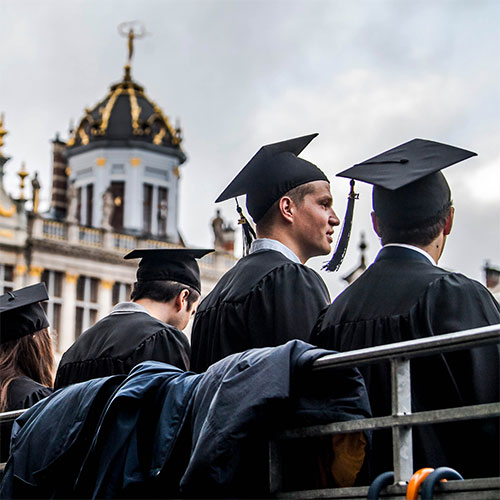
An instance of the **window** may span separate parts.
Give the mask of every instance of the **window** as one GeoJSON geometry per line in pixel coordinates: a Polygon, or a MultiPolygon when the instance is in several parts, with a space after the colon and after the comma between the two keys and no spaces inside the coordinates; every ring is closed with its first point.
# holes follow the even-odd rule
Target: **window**
{"type": "Polygon", "coordinates": [[[111,182],[111,190],[113,197],[114,202],[114,206],[111,223],[112,227],[117,230],[121,230],[123,227],[124,200],[124,182],[111,182]]]}
{"type": "Polygon", "coordinates": [[[60,331],[61,323],[61,312],[63,299],[62,296],[62,291],[63,273],[58,271],[44,270],[42,276],[42,280],[46,285],[49,297],[49,301],[42,303],[46,313],[52,330],[56,335],[57,340],[55,344],[56,350],[59,350],[59,336],[57,335],[60,331]]]}
{"type": "Polygon", "coordinates": [[[144,184],[143,197],[143,229],[145,233],[151,233],[152,227],[151,228],[152,218],[152,208],[153,190],[153,186],[148,184],[144,184]]]}
{"type": "Polygon", "coordinates": [[[93,225],[93,191],[93,184],[88,184],[86,190],[87,191],[86,196],[86,218],[85,223],[88,227],[93,225]]]}
{"type": "Polygon", "coordinates": [[[13,290],[14,288],[14,266],[10,265],[4,265],[0,264],[0,294],[3,294],[13,290]]]}
{"type": "Polygon", "coordinates": [[[96,322],[98,307],[98,289],[99,279],[90,277],[79,276],[77,283],[77,295],[75,321],[75,335],[77,339],[81,333],[90,327],[96,322]]]}
{"type": "Polygon", "coordinates": [[[125,283],[115,282],[113,286],[112,293],[112,302],[113,306],[120,302],[124,302],[129,300],[131,291],[131,285],[125,283]]]}

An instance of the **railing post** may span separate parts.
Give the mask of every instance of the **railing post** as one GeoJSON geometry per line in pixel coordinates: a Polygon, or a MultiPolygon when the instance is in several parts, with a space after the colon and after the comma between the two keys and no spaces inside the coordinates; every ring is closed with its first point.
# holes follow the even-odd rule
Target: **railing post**
{"type": "MultiPolygon", "coordinates": [[[[391,361],[391,385],[392,407],[392,413],[394,417],[411,414],[411,393],[410,360],[402,358],[393,358],[391,361]]],[[[396,426],[392,428],[393,452],[393,462],[395,478],[395,483],[404,483],[410,479],[413,473],[413,469],[412,430],[410,426],[396,426]]]]}

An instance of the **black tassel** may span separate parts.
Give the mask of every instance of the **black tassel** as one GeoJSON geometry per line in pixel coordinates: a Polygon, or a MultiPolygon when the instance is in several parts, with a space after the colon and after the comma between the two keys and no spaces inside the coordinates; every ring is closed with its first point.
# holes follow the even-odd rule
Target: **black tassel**
{"type": "Polygon", "coordinates": [[[351,189],[348,198],[348,202],[341,235],[340,237],[332,259],[321,268],[331,272],[338,271],[341,265],[347,250],[349,240],[351,231],[355,200],[359,198],[359,194],[355,193],[354,190],[355,180],[350,181],[351,189]]]}
{"type": "Polygon", "coordinates": [[[235,198],[238,212],[240,216],[239,221],[238,219],[238,224],[242,225],[243,237],[243,256],[248,255],[252,241],[256,238],[256,234],[253,228],[244,215],[242,210],[238,202],[237,198],[235,198]]]}

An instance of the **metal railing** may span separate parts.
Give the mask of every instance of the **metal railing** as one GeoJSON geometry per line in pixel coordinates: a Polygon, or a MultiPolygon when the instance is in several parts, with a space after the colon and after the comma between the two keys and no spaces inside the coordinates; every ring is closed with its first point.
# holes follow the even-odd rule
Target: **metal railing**
{"type": "MultiPolygon", "coordinates": [[[[406,483],[413,475],[413,459],[412,426],[493,417],[500,417],[500,402],[414,413],[411,412],[410,367],[410,360],[419,357],[500,343],[500,324],[460,332],[447,334],[324,356],[313,363],[313,370],[324,370],[341,367],[361,366],[389,360],[391,364],[391,388],[392,414],[387,416],[341,422],[289,430],[277,433],[269,443],[270,489],[272,493],[284,498],[359,498],[366,497],[367,487],[341,488],[335,489],[281,493],[282,481],[279,448],[279,441],[302,438],[325,436],[336,434],[391,428],[393,440],[393,459],[395,482],[392,492],[396,495],[404,494],[406,483]]],[[[469,481],[473,481],[477,488],[494,489],[500,488],[500,478],[465,480],[462,486],[466,488],[470,486],[469,481]]]]}

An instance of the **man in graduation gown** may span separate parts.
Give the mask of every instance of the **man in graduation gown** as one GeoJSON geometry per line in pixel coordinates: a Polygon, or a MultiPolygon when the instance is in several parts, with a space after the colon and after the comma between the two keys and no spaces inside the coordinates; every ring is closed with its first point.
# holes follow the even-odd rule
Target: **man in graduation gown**
{"type": "MultiPolygon", "coordinates": [[[[220,202],[243,194],[247,194],[247,209],[256,224],[257,239],[252,242],[249,255],[244,257],[222,277],[210,294],[201,302],[193,323],[191,369],[198,372],[204,371],[213,363],[231,354],[253,348],[278,346],[294,338],[308,341],[311,330],[322,308],[330,303],[329,294],[323,281],[317,273],[304,265],[310,257],[329,254],[333,232],[339,221],[332,207],[332,198],[328,179],[321,170],[311,163],[297,156],[317,134],[313,134],[262,147],[215,201],[220,202]]],[[[250,230],[244,217],[246,231],[250,230]]]]}
{"type": "Polygon", "coordinates": [[[121,374],[128,374],[135,365],[144,361],[151,360],[168,363],[184,370],[188,370],[190,349],[188,339],[181,330],[185,328],[198,303],[201,289],[199,266],[196,260],[213,250],[191,249],[136,249],[124,257],[128,259],[141,258],[137,272],[137,280],[131,295],[131,301],[117,304],[110,313],[82,334],[62,357],[56,376],[55,387],[57,388],[99,377],[121,374]]]}
{"type": "MultiPolygon", "coordinates": [[[[319,320],[310,341],[324,348],[346,351],[437,335],[500,323],[500,308],[488,290],[479,283],[461,274],[440,269],[437,264],[452,226],[454,213],[449,186],[440,170],[475,155],[471,152],[431,141],[416,139],[356,165],[338,175],[373,183],[373,226],[383,245],[374,263],[328,307],[319,320]]],[[[417,359],[411,362],[412,412],[498,401],[499,376],[498,349],[494,346],[417,359]]],[[[498,428],[495,422],[485,420],[453,424],[414,427],[414,470],[424,467],[450,466],[459,471],[465,478],[498,475],[498,428]]],[[[374,417],[391,414],[390,366],[381,363],[360,369],[365,377],[374,417]]],[[[373,444],[373,474],[393,470],[390,432],[375,432],[373,444]]]]}

